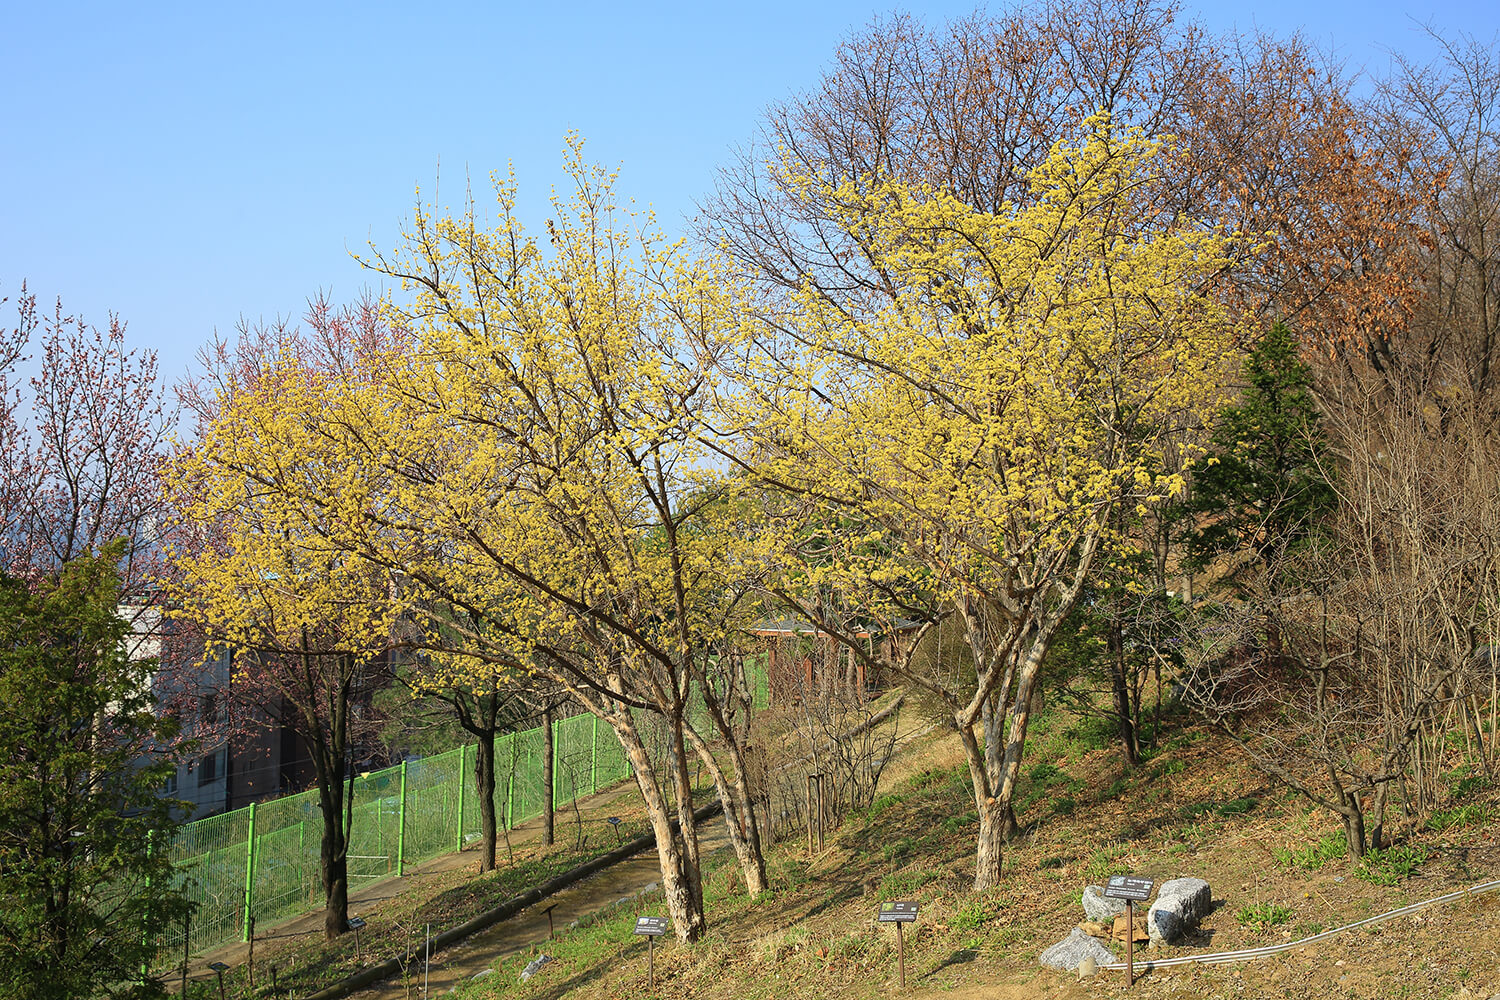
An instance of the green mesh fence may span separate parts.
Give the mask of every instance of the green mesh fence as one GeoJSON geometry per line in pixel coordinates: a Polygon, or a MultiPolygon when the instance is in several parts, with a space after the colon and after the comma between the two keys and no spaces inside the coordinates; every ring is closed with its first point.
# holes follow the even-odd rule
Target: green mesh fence
{"type": "MultiPolygon", "coordinates": [[[[319,859],[323,825],[316,789],[183,825],[171,848],[182,886],[198,907],[190,923],[190,948],[194,953],[246,936],[249,916],[261,927],[324,905],[319,859]]],[[[352,783],[352,816],[348,863],[351,892],[480,839],[480,811],[473,779],[476,747],[465,747],[356,777],[352,783]]],[[[589,714],[554,722],[554,799],[556,807],[622,781],[631,774],[628,762],[612,730],[589,714]]],[[[542,775],[543,736],[541,728],[501,736],[496,745],[496,821],[508,829],[540,815],[543,806],[542,775]]],[[[157,935],[158,952],[167,960],[182,953],[182,927],[157,935]]]]}
{"type": "MultiPolygon", "coordinates": [[[[246,936],[250,917],[261,926],[323,906],[320,857],[323,822],[316,789],[182,825],[171,847],[181,885],[198,907],[190,922],[188,947],[195,953],[246,936]]],[[[479,806],[473,778],[476,747],[467,746],[353,778],[352,817],[348,862],[351,894],[377,880],[402,874],[408,866],[457,850],[481,837],[479,806]]],[[[626,779],[632,772],[613,730],[589,714],[554,722],[554,804],[558,807],[626,779]]],[[[496,819],[508,829],[542,814],[543,734],[539,728],[505,735],[496,741],[496,819]]],[[[175,961],[183,951],[183,928],[163,929],[155,941],[164,961],[175,961]]],[[[757,707],[763,707],[764,670],[751,669],[757,707]]],[[[650,725],[641,728],[654,757],[664,750],[650,725]]],[[[701,723],[702,701],[697,697],[690,712],[701,723]]]]}

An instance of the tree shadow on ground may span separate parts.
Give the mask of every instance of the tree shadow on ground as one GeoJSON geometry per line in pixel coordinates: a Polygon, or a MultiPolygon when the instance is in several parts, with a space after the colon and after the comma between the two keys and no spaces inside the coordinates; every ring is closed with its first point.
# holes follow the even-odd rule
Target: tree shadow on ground
{"type": "Polygon", "coordinates": [[[811,907],[803,916],[802,920],[808,920],[830,909],[858,898],[864,894],[862,886],[857,883],[845,883],[841,888],[833,892],[828,897],[811,907]]]}
{"type": "Polygon", "coordinates": [[[929,979],[946,968],[957,965],[975,962],[979,954],[978,949],[956,949],[933,969],[918,978],[929,979]]]}

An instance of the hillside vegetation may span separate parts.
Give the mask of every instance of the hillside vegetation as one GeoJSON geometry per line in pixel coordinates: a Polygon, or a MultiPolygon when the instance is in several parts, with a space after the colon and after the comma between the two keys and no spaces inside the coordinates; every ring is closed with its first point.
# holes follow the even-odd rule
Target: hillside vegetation
{"type": "MultiPolygon", "coordinates": [[[[920,918],[906,933],[908,994],[994,997],[1115,995],[1124,977],[1106,972],[1088,982],[1038,967],[1036,956],[1081,920],[1080,891],[1112,874],[1131,873],[1162,879],[1193,874],[1211,882],[1216,908],[1190,942],[1140,957],[1229,950],[1299,938],[1488,879],[1500,868],[1500,798],[1487,783],[1460,781],[1451,808],[1388,850],[1351,861],[1339,829],[1226,754],[1226,741],[1198,728],[1180,732],[1127,777],[1093,728],[1056,714],[1045,717],[1022,795],[1022,832],[1007,848],[1005,886],[980,894],[970,890],[973,815],[955,737],[933,733],[904,751],[886,792],[867,810],[847,817],[821,853],[809,859],[805,839],[790,838],[770,852],[771,889],[756,900],[746,896],[730,865],[711,866],[704,891],[714,920],[700,943],[657,948],[655,996],[688,998],[877,997],[895,992],[895,933],[873,921],[879,900],[919,900],[920,918]]],[[[1142,996],[1487,997],[1500,982],[1500,942],[1493,930],[1500,898],[1494,895],[1439,907],[1256,963],[1157,971],[1136,986],[1142,996]]],[[[464,998],[606,998],[647,995],[645,943],[631,933],[636,914],[662,911],[646,897],[565,934],[544,949],[557,958],[525,984],[517,977],[534,952],[512,957],[458,993],[464,998]]]]}

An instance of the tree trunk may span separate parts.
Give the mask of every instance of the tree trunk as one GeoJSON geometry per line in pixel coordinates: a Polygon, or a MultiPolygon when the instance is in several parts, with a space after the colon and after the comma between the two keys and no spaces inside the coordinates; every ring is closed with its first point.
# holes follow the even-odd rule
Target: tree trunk
{"type": "Polygon", "coordinates": [[[627,717],[626,721],[609,720],[629,760],[648,812],[649,820],[655,835],[665,904],[676,935],[682,942],[693,942],[701,937],[706,925],[700,882],[690,872],[680,828],[675,827],[648,753],[627,717]]]}
{"type": "Polygon", "coordinates": [[[543,737],[542,766],[543,801],[542,811],[543,821],[543,843],[547,846],[553,845],[555,840],[554,760],[555,753],[552,710],[550,706],[543,711],[542,720],[543,737]]]}
{"type": "Polygon", "coordinates": [[[1134,711],[1125,668],[1123,638],[1118,623],[1112,623],[1109,630],[1110,666],[1111,683],[1120,739],[1127,767],[1132,770],[1139,765],[1139,751],[1134,723],[1134,711]]]}
{"type": "Polygon", "coordinates": [[[1350,858],[1362,858],[1366,852],[1366,841],[1363,810],[1357,790],[1340,790],[1339,791],[1343,806],[1341,813],[1350,858]]]}
{"type": "Polygon", "coordinates": [[[1372,824],[1369,837],[1369,843],[1372,848],[1378,850],[1386,847],[1384,831],[1389,786],[1388,782],[1382,782],[1376,787],[1372,811],[1372,824]]]}
{"type": "Polygon", "coordinates": [[[347,930],[348,906],[347,841],[344,823],[344,790],[342,774],[329,781],[320,775],[319,801],[323,824],[320,852],[320,866],[325,898],[324,934],[326,939],[334,940],[347,930]]]}
{"type": "Polygon", "coordinates": [[[1003,848],[1008,822],[1008,809],[1001,806],[997,799],[991,798],[979,805],[979,827],[976,849],[976,862],[974,889],[979,892],[993,887],[1001,883],[1003,848]]]}
{"type": "Polygon", "coordinates": [[[346,852],[340,851],[335,858],[325,859],[324,876],[327,902],[325,911],[324,932],[326,940],[334,940],[347,930],[348,890],[346,852]]]}
{"type": "Polygon", "coordinates": [[[487,736],[478,739],[475,766],[475,786],[480,812],[482,839],[480,866],[482,873],[492,871],[496,868],[497,846],[497,822],[495,800],[495,736],[492,729],[487,736]]]}
{"type": "Polygon", "coordinates": [[[702,904],[701,865],[693,798],[690,777],[690,761],[687,754],[684,722],[680,717],[671,721],[671,773],[676,785],[678,822],[685,856],[684,873],[689,880],[694,897],[702,904]]]}
{"type": "Polygon", "coordinates": [[[739,746],[732,742],[727,743],[733,765],[732,775],[726,775],[717,760],[701,740],[693,737],[692,741],[700,759],[711,775],[724,808],[724,817],[730,840],[743,874],[748,894],[756,897],[768,888],[763,850],[760,841],[755,805],[746,780],[744,758],[739,746]]]}
{"type": "Polygon", "coordinates": [[[1039,641],[1033,643],[1015,672],[1015,686],[1004,682],[985,704],[982,716],[982,744],[972,719],[957,718],[969,768],[980,826],[976,846],[975,892],[995,888],[1000,882],[1004,841],[1016,831],[1013,805],[1031,710],[1045,644],[1039,641]]]}

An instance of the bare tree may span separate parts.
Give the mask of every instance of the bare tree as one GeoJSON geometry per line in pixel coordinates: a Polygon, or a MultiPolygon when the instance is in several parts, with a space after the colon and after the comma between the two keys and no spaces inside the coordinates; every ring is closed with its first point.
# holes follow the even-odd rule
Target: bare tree
{"type": "Polygon", "coordinates": [[[1471,395],[1465,403],[1460,371],[1452,370],[1440,389],[1451,397],[1446,412],[1430,405],[1438,386],[1393,382],[1369,368],[1359,383],[1346,383],[1325,414],[1338,454],[1338,509],[1318,540],[1284,568],[1290,585],[1266,602],[1249,601],[1229,609],[1198,636],[1218,648],[1201,650],[1200,673],[1190,688],[1198,702],[1240,742],[1256,765],[1340,817],[1352,855],[1384,845],[1388,806],[1397,800],[1413,822],[1438,804],[1441,781],[1457,752],[1447,737],[1462,726],[1470,760],[1488,766],[1477,701],[1491,693],[1494,672],[1483,652],[1497,627],[1492,604],[1479,597],[1494,587],[1500,532],[1500,464],[1496,459],[1496,429],[1471,395]],[[1278,657],[1257,656],[1246,642],[1264,616],[1273,618],[1285,643],[1278,657]]]}

